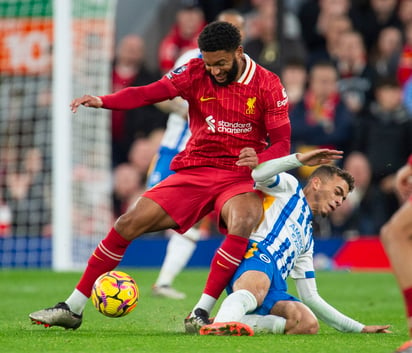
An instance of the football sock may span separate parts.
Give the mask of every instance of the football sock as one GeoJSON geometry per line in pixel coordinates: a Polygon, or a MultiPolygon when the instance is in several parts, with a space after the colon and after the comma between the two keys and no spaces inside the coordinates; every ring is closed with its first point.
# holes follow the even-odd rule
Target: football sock
{"type": "MultiPolygon", "coordinates": [[[[158,277],[155,283],[156,286],[171,286],[175,278],[183,269],[187,264],[191,257],[196,247],[196,242],[186,237],[174,232],[169,241],[167,246],[166,255],[164,260],[158,277]]],[[[193,229],[193,231],[200,233],[197,229],[193,229]]]]}
{"type": "Polygon", "coordinates": [[[283,334],[285,330],[286,319],[282,317],[274,315],[262,315],[250,314],[242,317],[240,321],[241,322],[248,325],[253,329],[255,333],[264,333],[283,334]]]}
{"type": "Polygon", "coordinates": [[[207,294],[217,299],[218,299],[220,295],[227,285],[235,272],[244,256],[248,243],[248,239],[239,236],[228,234],[225,238],[221,245],[217,250],[212,260],[209,275],[203,293],[207,294]]]}
{"type": "Polygon", "coordinates": [[[71,311],[75,313],[76,314],[81,315],[86,305],[89,298],[79,291],[76,288],[65,302],[69,307],[71,311]]]}
{"type": "Polygon", "coordinates": [[[100,242],[92,255],[89,259],[88,264],[80,280],[76,286],[77,289],[87,297],[90,297],[93,285],[97,278],[102,274],[115,268],[120,262],[130,242],[122,237],[113,227],[104,239],[100,242]]]}
{"type": "Polygon", "coordinates": [[[191,313],[191,317],[195,316],[194,315],[195,310],[198,308],[205,310],[208,314],[210,314],[217,300],[215,298],[203,293],[200,298],[199,302],[194,306],[191,313]]]}
{"type": "Polygon", "coordinates": [[[406,310],[406,314],[408,322],[409,330],[410,337],[412,337],[412,287],[410,287],[402,290],[402,294],[404,299],[406,310]]]}
{"type": "Polygon", "coordinates": [[[231,294],[223,301],[219,310],[213,322],[228,322],[235,321],[239,322],[243,316],[247,313],[252,311],[256,309],[257,305],[257,301],[254,295],[247,290],[243,289],[235,292],[231,294]]]}

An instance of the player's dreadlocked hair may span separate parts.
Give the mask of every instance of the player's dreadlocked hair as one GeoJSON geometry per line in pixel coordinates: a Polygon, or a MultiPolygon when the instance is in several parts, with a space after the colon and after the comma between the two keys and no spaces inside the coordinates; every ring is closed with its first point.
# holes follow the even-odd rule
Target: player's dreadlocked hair
{"type": "Polygon", "coordinates": [[[239,31],[236,27],[229,23],[220,21],[214,21],[207,25],[200,34],[198,40],[198,46],[201,51],[212,52],[220,50],[229,51],[235,51],[241,44],[241,36],[239,31]]]}
{"type": "Polygon", "coordinates": [[[332,165],[323,165],[314,170],[314,172],[310,175],[309,180],[313,178],[314,177],[318,177],[322,180],[331,178],[335,175],[339,176],[340,177],[344,180],[345,180],[348,185],[349,189],[349,193],[350,192],[354,189],[354,179],[352,175],[348,172],[336,166],[332,165]]]}

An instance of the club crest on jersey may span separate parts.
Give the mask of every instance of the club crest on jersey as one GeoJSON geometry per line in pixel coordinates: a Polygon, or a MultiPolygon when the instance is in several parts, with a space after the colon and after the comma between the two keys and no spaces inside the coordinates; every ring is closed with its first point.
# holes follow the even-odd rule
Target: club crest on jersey
{"type": "Polygon", "coordinates": [[[264,262],[269,264],[270,262],[271,264],[271,261],[269,257],[265,254],[260,254],[259,256],[260,260],[264,262]]]}
{"type": "Polygon", "coordinates": [[[255,107],[256,97],[251,97],[253,98],[248,98],[246,104],[247,105],[246,114],[250,115],[255,114],[255,107]]]}
{"type": "Polygon", "coordinates": [[[168,73],[166,76],[170,79],[174,76],[178,75],[185,71],[188,68],[186,67],[188,66],[184,65],[182,66],[181,66],[168,73]]]}

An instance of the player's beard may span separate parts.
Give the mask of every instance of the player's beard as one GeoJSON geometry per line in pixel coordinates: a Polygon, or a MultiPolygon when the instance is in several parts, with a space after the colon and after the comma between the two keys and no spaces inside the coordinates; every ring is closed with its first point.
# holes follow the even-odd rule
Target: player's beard
{"type": "Polygon", "coordinates": [[[220,86],[226,86],[233,82],[235,80],[238,73],[239,67],[238,63],[234,57],[232,64],[232,66],[230,70],[226,72],[226,80],[222,82],[218,82],[215,78],[210,72],[208,73],[210,76],[213,82],[214,83],[220,86]]]}

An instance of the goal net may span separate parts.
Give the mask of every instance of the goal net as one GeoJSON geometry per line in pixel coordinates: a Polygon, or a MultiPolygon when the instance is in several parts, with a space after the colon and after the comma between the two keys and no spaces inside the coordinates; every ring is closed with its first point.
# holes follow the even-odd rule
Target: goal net
{"type": "Polygon", "coordinates": [[[83,267],[91,252],[106,233],[113,221],[111,208],[110,131],[109,113],[104,110],[82,109],[74,116],[69,112],[68,102],[73,98],[87,93],[102,95],[110,91],[110,67],[112,54],[114,31],[115,0],[0,0],[0,260],[0,267],[52,267],[56,269],[67,270],[83,267]],[[58,27],[61,23],[69,23],[68,32],[58,27]],[[68,37],[70,42],[62,42],[68,37]],[[68,12],[58,11],[65,8],[68,12]]]}

